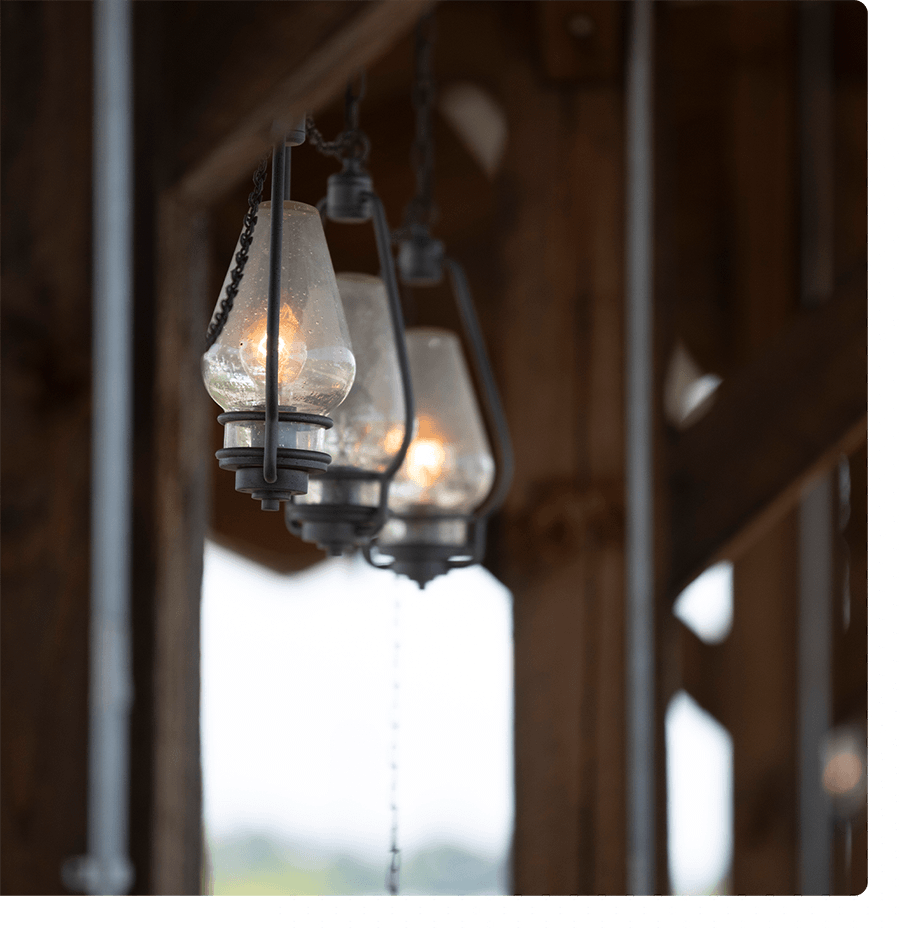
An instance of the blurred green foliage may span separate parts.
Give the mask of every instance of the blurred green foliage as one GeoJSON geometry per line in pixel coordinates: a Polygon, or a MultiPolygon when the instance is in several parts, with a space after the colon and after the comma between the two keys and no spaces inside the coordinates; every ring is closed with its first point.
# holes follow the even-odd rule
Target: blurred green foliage
{"type": "MultiPolygon", "coordinates": [[[[269,835],[249,834],[210,842],[210,893],[217,895],[386,895],[385,881],[389,857],[386,851],[383,861],[361,860],[351,855],[328,855],[320,851],[291,844],[269,835]]],[[[406,895],[498,895],[506,893],[505,860],[489,859],[451,845],[438,845],[421,850],[401,860],[400,892],[406,895]]]]}

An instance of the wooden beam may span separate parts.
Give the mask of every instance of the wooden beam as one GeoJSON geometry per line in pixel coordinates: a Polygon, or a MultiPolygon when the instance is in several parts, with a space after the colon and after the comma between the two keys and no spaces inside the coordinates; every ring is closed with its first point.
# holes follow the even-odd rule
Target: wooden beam
{"type": "MultiPolygon", "coordinates": [[[[727,728],[731,722],[728,717],[727,702],[722,698],[728,683],[724,673],[723,653],[725,649],[723,644],[709,644],[700,639],[694,632],[674,616],[668,620],[674,624],[674,653],[676,689],[682,688],[707,712],[727,728]]],[[[671,698],[674,692],[665,695],[671,698]]]]}
{"type": "Polygon", "coordinates": [[[772,345],[732,379],[724,382],[710,412],[689,430],[673,438],[671,479],[672,509],[672,570],[670,586],[673,595],[718,559],[734,559],[796,503],[806,481],[834,465],[841,454],[852,452],[865,438],[867,401],[867,327],[865,275],[858,274],[821,308],[805,313],[772,345]]]}
{"type": "Polygon", "coordinates": [[[624,115],[621,79],[560,85],[547,80],[546,65],[528,51],[538,46],[534,10],[525,4],[449,4],[439,9],[441,36],[456,19],[458,42],[467,48],[469,69],[477,52],[494,93],[507,114],[510,133],[506,155],[495,178],[503,233],[497,237],[493,275],[502,275],[504,286],[487,326],[517,454],[516,474],[508,503],[498,575],[513,590],[515,607],[516,821],[513,856],[515,894],[624,894],[627,890],[625,735],[625,567],[621,518],[624,484],[623,370],[624,257],[623,253],[624,115]]]}
{"type": "Polygon", "coordinates": [[[797,652],[797,512],[795,507],[771,527],[759,541],[741,554],[734,567],[734,615],[732,632],[723,644],[722,679],[728,682],[723,694],[724,712],[733,739],[734,803],[734,845],[731,890],[735,895],[788,894],[798,892],[798,873],[797,652]]]}
{"type": "Polygon", "coordinates": [[[46,895],[66,893],[60,874],[64,859],[87,852],[88,656],[90,617],[91,229],[91,8],[89,4],[2,3],[2,252],[2,548],[3,613],[0,640],[2,799],[0,819],[0,884],[5,895],[46,895]]]}
{"type": "Polygon", "coordinates": [[[166,5],[171,43],[166,56],[171,127],[170,182],[185,199],[209,204],[243,175],[271,143],[273,124],[277,121],[290,125],[307,112],[314,112],[339,94],[349,78],[383,54],[395,41],[409,31],[435,0],[390,0],[334,2],[309,1],[301,3],[199,3],[166,5]]]}
{"type": "Polygon", "coordinates": [[[204,322],[194,308],[207,302],[206,215],[173,196],[162,196],[159,203],[158,247],[160,259],[156,321],[156,462],[153,492],[157,511],[155,538],[157,574],[155,610],[153,783],[150,891],[157,896],[201,893],[202,825],[200,750],[200,606],[204,535],[207,519],[208,433],[213,424],[206,415],[205,391],[197,370],[205,332],[204,322]]]}

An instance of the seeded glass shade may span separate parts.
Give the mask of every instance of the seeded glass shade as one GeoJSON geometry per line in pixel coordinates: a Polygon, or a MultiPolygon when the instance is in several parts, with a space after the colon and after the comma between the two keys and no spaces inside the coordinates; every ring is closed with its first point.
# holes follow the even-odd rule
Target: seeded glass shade
{"type": "Polygon", "coordinates": [[[404,403],[397,353],[385,287],[381,277],[356,273],[342,273],[337,276],[337,284],[350,332],[357,365],[357,375],[348,396],[333,414],[334,427],[325,434],[324,450],[332,455],[332,466],[352,467],[369,471],[384,471],[400,448],[404,434],[404,403]]]}
{"type": "Polygon", "coordinates": [[[459,340],[454,333],[434,328],[414,328],[407,330],[407,344],[416,404],[416,432],[403,464],[391,483],[389,506],[395,516],[422,514],[424,510],[436,510],[449,514],[469,514],[487,497],[494,479],[495,465],[459,340]]]}
{"type": "MultiPolygon", "coordinates": [[[[345,399],[354,381],[355,361],[331,261],[318,211],[305,203],[284,201],[280,325],[278,352],[279,406],[290,411],[326,415],[345,399]]],[[[267,317],[271,231],[270,202],[261,203],[249,257],[236,299],[222,332],[203,358],[203,379],[210,396],[226,411],[264,408],[267,346],[267,317]]],[[[220,305],[231,278],[230,268],[216,306],[220,305]]]]}

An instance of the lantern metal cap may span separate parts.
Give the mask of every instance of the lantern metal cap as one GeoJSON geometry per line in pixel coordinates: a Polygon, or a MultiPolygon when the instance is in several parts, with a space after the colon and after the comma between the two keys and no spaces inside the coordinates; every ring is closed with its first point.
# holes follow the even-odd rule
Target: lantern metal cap
{"type": "Polygon", "coordinates": [[[443,280],[444,247],[442,242],[432,237],[425,225],[417,223],[411,226],[409,236],[400,241],[397,264],[401,279],[408,285],[436,285],[443,280]]]}
{"type": "Polygon", "coordinates": [[[371,176],[363,167],[360,158],[349,158],[343,161],[344,166],[340,172],[330,175],[327,181],[327,192],[325,200],[325,208],[329,219],[340,223],[361,223],[372,219],[372,198],[373,186],[371,176]]]}

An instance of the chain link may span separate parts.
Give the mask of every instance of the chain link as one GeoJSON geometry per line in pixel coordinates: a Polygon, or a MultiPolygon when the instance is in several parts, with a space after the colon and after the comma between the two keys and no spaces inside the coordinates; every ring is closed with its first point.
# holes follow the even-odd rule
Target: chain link
{"type": "Polygon", "coordinates": [[[398,750],[400,671],[400,622],[401,604],[400,597],[401,591],[399,575],[394,574],[394,618],[393,681],[393,691],[391,711],[391,740],[390,757],[391,779],[390,792],[391,832],[390,863],[386,881],[386,886],[390,895],[399,895],[400,849],[398,845],[398,750]]]}
{"type": "Polygon", "coordinates": [[[399,240],[409,235],[413,226],[430,226],[437,218],[437,208],[434,202],[434,149],[432,125],[432,113],[436,95],[436,86],[433,74],[432,60],[435,32],[433,12],[421,17],[416,27],[415,52],[415,80],[412,93],[412,101],[416,119],[416,131],[411,153],[411,162],[416,178],[416,194],[407,206],[403,226],[394,235],[399,240]]]}
{"type": "Polygon", "coordinates": [[[243,221],[243,230],[239,240],[240,248],[235,257],[235,264],[231,271],[231,281],[226,288],[225,297],[211,318],[207,331],[204,351],[208,351],[214,345],[225,325],[236,298],[253,239],[253,235],[258,218],[258,211],[262,198],[267,169],[267,157],[263,157],[253,175],[254,188],[248,199],[249,209],[243,221]]]}
{"type": "Polygon", "coordinates": [[[365,94],[366,87],[365,72],[361,71],[359,76],[360,86],[358,93],[354,93],[352,81],[348,83],[345,95],[345,128],[333,141],[327,141],[316,126],[312,116],[307,116],[306,123],[307,139],[320,154],[343,160],[357,160],[363,164],[367,162],[371,146],[369,138],[359,127],[359,104],[365,94]]]}

